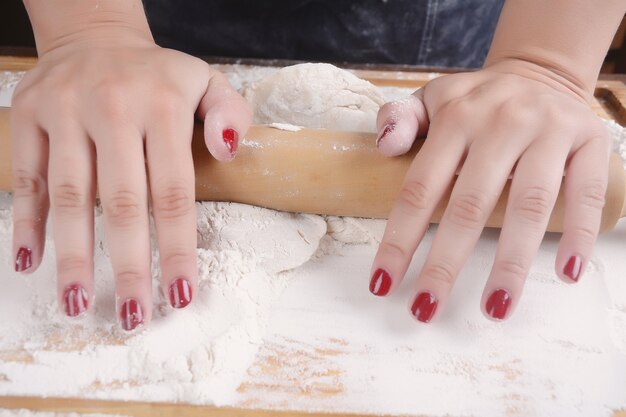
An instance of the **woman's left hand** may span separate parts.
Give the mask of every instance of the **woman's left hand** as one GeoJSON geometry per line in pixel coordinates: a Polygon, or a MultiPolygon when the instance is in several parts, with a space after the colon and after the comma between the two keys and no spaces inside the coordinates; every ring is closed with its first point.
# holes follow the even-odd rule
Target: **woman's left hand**
{"type": "Polygon", "coordinates": [[[426,141],[412,163],[390,215],[383,238],[373,264],[369,291],[381,297],[397,288],[407,271],[411,259],[427,229],[434,210],[458,170],[459,174],[426,260],[416,281],[415,294],[410,301],[410,312],[421,322],[428,322],[443,309],[457,276],[476,244],[509,176],[514,175],[494,262],[482,296],[481,307],[487,318],[502,320],[509,317],[519,301],[529,269],[541,242],[562,181],[566,203],[563,233],[556,258],[556,273],[565,282],[574,283],[579,280],[590,257],[599,228],[607,183],[610,140],[607,130],[588,105],[593,97],[582,97],[548,69],[532,63],[513,60],[499,62],[480,71],[443,76],[428,83],[407,100],[385,104],[379,112],[377,123],[380,134],[377,147],[386,155],[393,156],[408,152],[416,137],[427,135],[426,141]]]}

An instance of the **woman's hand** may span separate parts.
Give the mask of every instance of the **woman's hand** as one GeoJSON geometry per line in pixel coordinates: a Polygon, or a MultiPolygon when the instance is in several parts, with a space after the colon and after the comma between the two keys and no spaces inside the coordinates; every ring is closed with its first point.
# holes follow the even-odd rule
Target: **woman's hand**
{"type": "Polygon", "coordinates": [[[78,316],[93,304],[93,236],[96,183],[104,213],[106,234],[116,283],[117,307],[122,328],[129,330],[150,321],[152,311],[149,224],[149,201],[152,207],[158,235],[163,290],[174,308],[188,305],[197,287],[196,228],[193,161],[190,147],[195,113],[205,121],[205,139],[212,156],[226,162],[234,157],[238,138],[245,133],[251,121],[251,111],[244,99],[233,90],[224,76],[200,60],[179,52],[158,47],[146,33],[119,26],[98,25],[45,50],[35,68],[27,73],[15,92],[11,112],[14,186],[14,249],[16,271],[33,272],[41,262],[44,246],[46,216],[50,206],[56,251],[59,302],[67,316],[78,316]]]}
{"type": "Polygon", "coordinates": [[[415,294],[409,305],[412,314],[421,322],[428,322],[443,309],[456,278],[471,252],[509,176],[514,175],[494,263],[481,300],[482,311],[491,319],[502,320],[510,316],[519,301],[530,266],[541,242],[562,181],[564,186],[566,204],[563,233],[556,259],[556,275],[569,284],[579,280],[590,257],[599,228],[607,181],[610,139],[605,128],[589,107],[590,98],[567,87],[568,83],[540,66],[516,60],[502,60],[477,72],[443,76],[430,82],[405,101],[389,103],[382,107],[378,115],[379,149],[388,156],[399,155],[409,150],[416,136],[428,136],[411,166],[390,215],[384,235],[373,264],[370,290],[381,297],[394,290],[403,279],[415,250],[425,234],[433,211],[458,170],[459,174],[427,258],[416,281],[415,294]]]}

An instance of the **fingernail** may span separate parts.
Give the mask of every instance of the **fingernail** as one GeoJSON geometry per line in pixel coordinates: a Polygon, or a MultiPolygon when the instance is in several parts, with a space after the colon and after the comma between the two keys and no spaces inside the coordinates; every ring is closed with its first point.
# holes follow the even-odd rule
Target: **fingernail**
{"type": "Polygon", "coordinates": [[[186,307],[191,301],[192,297],[192,289],[190,285],[189,281],[183,278],[178,278],[170,285],[169,290],[170,303],[172,307],[177,309],[186,307]]]}
{"type": "Polygon", "coordinates": [[[379,146],[379,143],[391,132],[395,129],[395,123],[387,123],[382,130],[381,134],[379,136],[376,141],[376,146],[379,146]]]}
{"type": "Polygon", "coordinates": [[[81,286],[77,284],[73,284],[66,287],[63,298],[64,302],[64,307],[66,315],[70,317],[76,317],[86,312],[88,305],[88,296],[86,290],[81,286]]]}
{"type": "Polygon", "coordinates": [[[576,256],[571,256],[568,261],[564,268],[563,273],[571,279],[576,282],[578,282],[579,277],[581,270],[582,265],[582,261],[580,257],[576,256]]]}
{"type": "Polygon", "coordinates": [[[374,273],[370,281],[369,289],[371,293],[377,296],[383,296],[387,295],[390,289],[391,285],[391,278],[388,272],[383,269],[379,268],[374,273]]]}
{"type": "Polygon", "coordinates": [[[143,314],[142,309],[138,301],[134,299],[127,299],[123,304],[120,310],[121,325],[124,330],[129,331],[133,330],[143,323],[143,314]]]}
{"type": "Polygon", "coordinates": [[[28,269],[32,266],[32,250],[26,247],[20,247],[18,251],[16,256],[15,267],[15,272],[22,272],[28,269]]]}
{"type": "Polygon", "coordinates": [[[495,319],[500,320],[504,319],[511,303],[511,297],[508,291],[501,289],[497,289],[491,293],[486,303],[486,310],[489,315],[495,319]]]}
{"type": "Polygon", "coordinates": [[[223,129],[222,136],[223,140],[230,153],[234,156],[238,147],[238,134],[233,128],[223,129]]]}
{"type": "Polygon", "coordinates": [[[428,323],[433,316],[436,310],[438,304],[438,300],[436,298],[430,291],[419,292],[412,305],[411,310],[412,314],[421,322],[428,323]]]}

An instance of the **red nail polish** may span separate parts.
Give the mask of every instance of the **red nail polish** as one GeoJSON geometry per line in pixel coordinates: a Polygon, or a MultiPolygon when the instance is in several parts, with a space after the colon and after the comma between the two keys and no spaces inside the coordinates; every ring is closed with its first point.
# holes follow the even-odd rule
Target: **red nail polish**
{"type": "Polygon", "coordinates": [[[571,256],[568,261],[564,268],[563,273],[571,279],[576,282],[578,281],[579,277],[582,267],[582,261],[580,257],[576,256],[571,256]]]}
{"type": "Polygon", "coordinates": [[[16,256],[15,267],[15,272],[22,272],[28,269],[32,266],[32,249],[25,247],[20,247],[18,251],[16,256]]]}
{"type": "Polygon", "coordinates": [[[192,289],[190,284],[187,280],[182,278],[178,278],[170,285],[169,290],[170,303],[172,307],[177,309],[186,307],[191,301],[192,297],[192,289]]]}
{"type": "Polygon", "coordinates": [[[122,304],[120,311],[121,325],[124,330],[129,331],[134,330],[135,328],[143,323],[143,313],[140,305],[137,300],[133,299],[128,299],[122,304]]]}
{"type": "Polygon", "coordinates": [[[238,147],[238,134],[233,128],[223,129],[222,136],[223,140],[231,154],[231,156],[235,154],[238,147]]]}
{"type": "Polygon", "coordinates": [[[412,305],[411,310],[412,314],[421,322],[428,323],[433,316],[436,310],[438,304],[438,300],[436,298],[430,291],[419,292],[412,305]]]}
{"type": "Polygon", "coordinates": [[[387,295],[390,289],[392,281],[390,276],[386,270],[379,268],[374,273],[372,277],[370,282],[369,289],[371,293],[377,296],[383,296],[387,295]]]}
{"type": "Polygon", "coordinates": [[[66,315],[70,317],[76,317],[86,312],[88,305],[88,297],[87,293],[83,287],[77,284],[73,284],[66,287],[63,298],[64,302],[64,307],[66,315]]]}
{"type": "Polygon", "coordinates": [[[386,136],[395,129],[395,123],[389,123],[384,126],[384,127],[381,133],[377,139],[376,142],[376,146],[379,146],[379,144],[385,137],[386,136]]]}
{"type": "Polygon", "coordinates": [[[511,303],[511,297],[508,291],[501,289],[497,289],[490,295],[486,303],[486,310],[489,315],[494,318],[498,320],[503,320],[511,303]]]}

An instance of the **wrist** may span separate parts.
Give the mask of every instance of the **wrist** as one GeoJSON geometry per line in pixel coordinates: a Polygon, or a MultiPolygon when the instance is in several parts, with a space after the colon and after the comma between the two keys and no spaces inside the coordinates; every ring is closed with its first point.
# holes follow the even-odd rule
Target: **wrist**
{"type": "Polygon", "coordinates": [[[120,42],[154,43],[140,0],[111,0],[95,3],[82,0],[25,0],[25,4],[32,23],[39,57],[68,44],[77,44],[82,42],[95,43],[106,45],[120,42]]]}
{"type": "Polygon", "coordinates": [[[588,104],[592,104],[595,87],[595,79],[591,82],[583,80],[573,72],[569,70],[567,65],[560,62],[555,58],[546,57],[545,55],[520,52],[504,54],[496,56],[491,54],[485,63],[484,70],[502,73],[509,73],[514,74],[546,84],[558,91],[571,95],[580,100],[588,104]]]}

